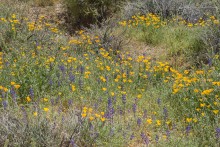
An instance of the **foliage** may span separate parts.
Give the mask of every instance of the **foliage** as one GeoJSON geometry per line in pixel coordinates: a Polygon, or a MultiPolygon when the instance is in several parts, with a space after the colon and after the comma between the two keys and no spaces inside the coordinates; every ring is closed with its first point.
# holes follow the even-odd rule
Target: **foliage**
{"type": "Polygon", "coordinates": [[[65,0],[67,9],[67,12],[69,15],[68,21],[75,27],[85,26],[87,27],[91,24],[98,23],[106,19],[111,16],[113,12],[117,11],[118,7],[118,5],[124,0],[95,0],[97,1],[91,0],[80,0],[82,1],[76,0],[65,0]]]}

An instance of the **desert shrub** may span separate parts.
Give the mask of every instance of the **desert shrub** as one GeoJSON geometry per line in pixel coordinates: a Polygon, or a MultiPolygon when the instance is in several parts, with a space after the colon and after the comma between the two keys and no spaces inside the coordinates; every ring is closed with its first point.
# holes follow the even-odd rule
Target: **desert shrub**
{"type": "Polygon", "coordinates": [[[92,0],[80,0],[82,1],[76,0],[65,0],[68,16],[68,21],[73,25],[70,27],[78,28],[81,26],[88,26],[91,24],[100,22],[105,19],[109,17],[113,12],[117,11],[118,7],[118,6],[123,0],[100,0],[96,1],[92,0]]]}
{"type": "Polygon", "coordinates": [[[99,36],[100,41],[100,45],[108,51],[112,50],[115,55],[117,55],[117,51],[119,51],[121,50],[123,45],[126,43],[123,36],[125,34],[126,30],[127,29],[119,29],[116,31],[117,24],[117,20],[113,20],[113,22],[111,18],[111,20],[107,20],[102,22],[100,27],[97,25],[91,25],[91,28],[87,28],[86,31],[90,34],[97,34],[95,35],[99,36]]]}
{"type": "Polygon", "coordinates": [[[151,13],[156,14],[160,16],[164,19],[169,18],[176,15],[181,16],[186,20],[190,22],[194,22],[198,20],[201,17],[205,17],[206,12],[207,13],[212,14],[219,14],[218,10],[219,4],[215,1],[204,1],[198,0],[200,1],[193,0],[189,1],[183,0],[140,0],[136,1],[129,1],[123,5],[122,11],[122,15],[124,19],[128,19],[134,15],[141,14],[151,13]]]}
{"type": "Polygon", "coordinates": [[[57,0],[34,0],[34,5],[43,7],[48,6],[52,6],[55,2],[57,0]]]}
{"type": "Polygon", "coordinates": [[[173,15],[176,15],[181,7],[186,3],[185,1],[181,0],[176,1],[174,0],[140,0],[136,1],[130,1],[128,2],[123,6],[122,13],[125,18],[130,18],[130,17],[139,13],[140,14],[153,13],[162,16],[163,18],[167,18],[173,15]]]}
{"type": "Polygon", "coordinates": [[[220,31],[219,26],[217,26],[214,24],[213,24],[207,29],[203,30],[203,34],[205,35],[200,36],[200,37],[203,41],[210,49],[211,53],[214,55],[218,53],[219,53],[220,47],[220,31]]]}

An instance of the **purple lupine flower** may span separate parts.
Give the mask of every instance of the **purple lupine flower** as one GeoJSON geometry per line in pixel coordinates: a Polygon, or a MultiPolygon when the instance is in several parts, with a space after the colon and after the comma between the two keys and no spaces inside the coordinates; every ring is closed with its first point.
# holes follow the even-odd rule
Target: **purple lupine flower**
{"type": "Polygon", "coordinates": [[[167,130],[166,133],[167,139],[171,138],[170,137],[170,130],[167,130]]]}
{"type": "Polygon", "coordinates": [[[59,68],[63,74],[64,72],[65,74],[65,66],[64,65],[60,65],[59,68]]]}
{"type": "Polygon", "coordinates": [[[124,93],[122,96],[122,102],[125,106],[126,102],[126,95],[124,93]]]}
{"type": "Polygon", "coordinates": [[[119,105],[118,107],[118,111],[120,115],[123,115],[123,111],[121,107],[119,105]]]}
{"type": "Polygon", "coordinates": [[[134,137],[134,133],[132,133],[130,137],[130,140],[133,140],[135,136],[134,137]]]}
{"type": "Polygon", "coordinates": [[[166,120],[168,116],[168,111],[166,107],[163,108],[164,120],[166,120]]]}
{"type": "Polygon", "coordinates": [[[106,117],[110,119],[111,118],[112,119],[113,118],[114,110],[112,102],[112,99],[110,98],[108,98],[107,108],[106,117]]]}
{"type": "Polygon", "coordinates": [[[21,109],[23,113],[23,120],[26,124],[28,122],[28,118],[27,113],[24,107],[25,106],[21,106],[21,109]]]}
{"type": "Polygon", "coordinates": [[[61,96],[58,96],[55,101],[57,105],[59,103],[60,97],[61,96]]]}
{"type": "Polygon", "coordinates": [[[191,126],[189,124],[186,128],[186,132],[187,136],[188,136],[191,129],[191,126]]]}
{"type": "Polygon", "coordinates": [[[83,83],[82,79],[79,79],[79,86],[82,91],[83,83]]]}
{"type": "Polygon", "coordinates": [[[75,142],[73,138],[71,138],[70,143],[70,147],[76,147],[75,142]]]}
{"type": "Polygon", "coordinates": [[[112,99],[110,98],[108,98],[108,104],[107,105],[108,109],[111,109],[112,107],[112,99]]]}
{"type": "Polygon", "coordinates": [[[157,104],[160,105],[161,105],[161,99],[159,97],[157,100],[157,104]]]}
{"type": "Polygon", "coordinates": [[[113,115],[115,112],[115,111],[114,107],[112,107],[111,111],[112,117],[113,115]]]}
{"type": "Polygon", "coordinates": [[[116,57],[118,58],[115,60],[120,61],[122,59],[120,55],[118,54],[116,57]]]}
{"type": "Polygon", "coordinates": [[[220,128],[216,128],[216,137],[219,141],[220,137],[220,128]]]}
{"type": "Polygon", "coordinates": [[[68,101],[68,107],[72,106],[73,100],[71,99],[69,100],[68,101]]]}
{"type": "Polygon", "coordinates": [[[159,141],[159,136],[157,134],[155,138],[156,143],[160,142],[159,141]]]}
{"type": "Polygon", "coordinates": [[[133,109],[134,116],[136,116],[136,112],[137,106],[135,102],[132,106],[132,111],[133,109]]]}
{"type": "Polygon", "coordinates": [[[94,105],[94,109],[97,110],[98,108],[98,104],[96,102],[94,105]]]}
{"type": "Polygon", "coordinates": [[[11,64],[7,61],[5,63],[6,68],[7,67],[11,64]]]}
{"type": "Polygon", "coordinates": [[[140,127],[142,121],[141,118],[138,118],[137,121],[138,126],[140,127]]]}
{"type": "Polygon", "coordinates": [[[82,65],[78,67],[79,70],[81,74],[84,74],[85,69],[82,65]]]}
{"type": "Polygon", "coordinates": [[[108,85],[109,78],[106,74],[105,76],[106,82],[108,85]]]}
{"type": "Polygon", "coordinates": [[[65,119],[64,115],[63,117],[62,115],[62,123],[64,123],[65,119]]]}
{"type": "Polygon", "coordinates": [[[49,78],[49,84],[52,88],[53,82],[52,78],[49,78]]]}
{"type": "Polygon", "coordinates": [[[126,111],[129,113],[132,111],[129,109],[126,111]]]}
{"type": "Polygon", "coordinates": [[[6,108],[7,110],[8,104],[6,100],[5,99],[2,103],[2,104],[5,110],[6,108]]]}
{"type": "Polygon", "coordinates": [[[70,82],[75,82],[75,76],[71,73],[70,72],[69,77],[70,82]]]}
{"type": "Polygon", "coordinates": [[[32,87],[29,89],[29,93],[32,100],[34,97],[34,91],[32,87]]]}
{"type": "Polygon", "coordinates": [[[127,78],[131,77],[130,76],[129,70],[127,70],[126,73],[127,78]]]}
{"type": "Polygon", "coordinates": [[[111,112],[112,103],[111,98],[108,98],[107,107],[105,115],[106,115],[106,118],[111,118],[111,114],[110,110],[111,112]]]}
{"type": "Polygon", "coordinates": [[[51,105],[54,106],[55,104],[55,100],[54,99],[50,99],[51,105]]]}
{"type": "Polygon", "coordinates": [[[12,96],[14,103],[16,103],[16,92],[13,86],[10,90],[10,93],[12,96]]]}
{"type": "Polygon", "coordinates": [[[211,66],[212,66],[212,58],[209,58],[208,61],[208,65],[211,66]]]}
{"type": "Polygon", "coordinates": [[[57,84],[59,88],[61,86],[61,82],[59,78],[58,80],[58,84],[57,84]]]}
{"type": "Polygon", "coordinates": [[[147,136],[142,132],[141,133],[141,137],[144,142],[148,147],[149,144],[149,140],[147,136]]]}
{"type": "Polygon", "coordinates": [[[6,95],[4,91],[1,91],[1,97],[4,98],[6,97],[6,95]]]}
{"type": "Polygon", "coordinates": [[[147,110],[145,108],[143,118],[144,119],[148,118],[147,117],[147,110]]]}

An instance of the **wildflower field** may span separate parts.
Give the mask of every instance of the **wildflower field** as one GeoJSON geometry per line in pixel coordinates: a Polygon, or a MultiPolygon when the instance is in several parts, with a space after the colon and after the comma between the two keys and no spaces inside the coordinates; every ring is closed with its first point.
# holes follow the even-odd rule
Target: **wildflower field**
{"type": "Polygon", "coordinates": [[[117,20],[111,33],[107,30],[103,33],[86,28],[76,30],[72,35],[68,35],[58,19],[52,20],[45,14],[41,14],[34,17],[23,15],[22,11],[15,9],[15,5],[27,5],[26,1],[19,1],[14,5],[7,2],[0,4],[0,146],[8,147],[15,146],[28,147],[43,146],[47,147],[109,146],[113,147],[122,146],[181,146],[220,146],[220,64],[219,47],[209,47],[210,39],[206,40],[199,38],[209,31],[218,32],[220,27],[220,23],[217,16],[210,14],[206,14],[195,22],[190,22],[179,16],[174,16],[170,18],[163,18],[158,14],[151,13],[134,15],[130,18],[117,20]],[[127,50],[126,44],[115,46],[115,42],[120,44],[120,40],[115,37],[120,31],[124,32],[122,38],[126,40],[133,39],[155,48],[166,48],[158,53],[157,58],[148,53],[133,53],[137,46],[127,50]]]}

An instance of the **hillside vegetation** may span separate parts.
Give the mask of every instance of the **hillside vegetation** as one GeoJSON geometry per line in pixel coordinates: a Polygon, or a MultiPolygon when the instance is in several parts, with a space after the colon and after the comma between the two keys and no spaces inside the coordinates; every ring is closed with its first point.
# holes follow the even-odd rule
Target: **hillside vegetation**
{"type": "Polygon", "coordinates": [[[205,1],[169,0],[165,1],[149,0],[128,1],[84,0],[80,1],[74,0],[14,0],[3,0],[0,4],[0,145],[5,147],[14,146],[49,146],[71,147],[86,146],[164,146],[220,146],[220,140],[220,91],[220,67],[219,46],[220,40],[219,1],[205,1]]]}

